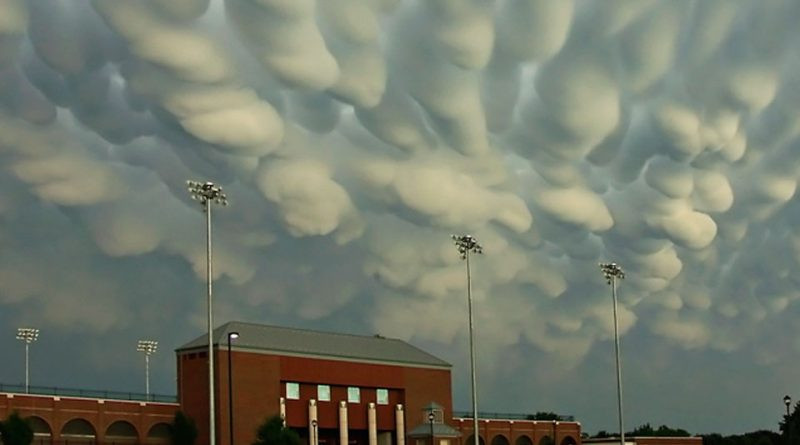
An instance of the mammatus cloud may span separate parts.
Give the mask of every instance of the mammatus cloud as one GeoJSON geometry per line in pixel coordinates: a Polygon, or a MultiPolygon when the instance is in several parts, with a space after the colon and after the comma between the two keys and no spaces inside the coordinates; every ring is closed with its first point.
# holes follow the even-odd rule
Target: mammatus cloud
{"type": "MultiPolygon", "coordinates": [[[[527,399],[501,405],[502,378],[515,379],[542,362],[529,388],[549,394],[539,386],[568,376],[589,382],[590,364],[612,337],[611,308],[597,262],[611,260],[621,263],[629,276],[620,287],[622,340],[642,338],[667,349],[676,362],[697,353],[740,357],[744,361],[791,368],[780,351],[800,352],[800,344],[781,341],[775,327],[797,312],[800,258],[800,206],[796,197],[800,166],[800,7],[795,1],[449,0],[95,0],[91,2],[0,0],[0,239],[7,247],[0,256],[0,306],[14,318],[60,330],[131,336],[138,325],[180,341],[203,328],[200,303],[188,294],[206,274],[202,217],[182,187],[185,179],[214,180],[223,185],[233,205],[215,212],[215,275],[221,288],[221,316],[399,336],[444,352],[458,366],[464,366],[465,306],[464,265],[448,240],[451,233],[473,233],[487,252],[473,262],[482,373],[487,374],[487,401],[498,409],[527,409],[527,399]],[[157,320],[190,318],[175,332],[174,323],[153,323],[145,308],[164,305],[157,320]]],[[[658,360],[655,372],[669,368],[670,360],[658,360]]]]}

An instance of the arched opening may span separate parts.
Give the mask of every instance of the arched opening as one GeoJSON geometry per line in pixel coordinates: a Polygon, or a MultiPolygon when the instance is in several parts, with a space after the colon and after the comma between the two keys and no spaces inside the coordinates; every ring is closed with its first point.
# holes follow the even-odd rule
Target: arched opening
{"type": "Polygon", "coordinates": [[[96,441],[96,432],[91,423],[84,419],[80,418],[75,418],[66,423],[61,430],[61,440],[79,443],[90,443],[96,441]]]}
{"type": "Polygon", "coordinates": [[[503,435],[501,434],[497,434],[499,435],[494,436],[492,440],[491,441],[491,445],[510,445],[510,443],[508,439],[503,435]]]}
{"type": "Polygon", "coordinates": [[[542,437],[541,437],[539,441],[539,445],[555,445],[555,443],[553,439],[550,436],[546,435],[542,437]]]}
{"type": "Polygon", "coordinates": [[[138,439],[138,433],[133,425],[127,421],[119,420],[110,424],[106,430],[105,437],[106,442],[119,443],[123,443],[136,442],[138,439]]]}
{"type": "Polygon", "coordinates": [[[44,445],[52,443],[52,431],[48,423],[40,417],[36,416],[31,416],[26,419],[33,432],[34,436],[32,444],[37,445],[44,445]]]}
{"type": "MultiPolygon", "coordinates": [[[[474,435],[471,435],[461,444],[466,445],[474,445],[474,435]]],[[[479,444],[481,445],[485,445],[485,441],[484,441],[483,437],[479,436],[479,444]]]]}
{"type": "Polygon", "coordinates": [[[169,443],[171,434],[170,433],[170,425],[166,423],[157,423],[150,428],[147,435],[147,443],[156,444],[164,444],[169,443]]]}
{"type": "Polygon", "coordinates": [[[533,445],[531,438],[525,435],[521,435],[516,439],[515,444],[516,445],[533,445]]]}
{"type": "Polygon", "coordinates": [[[561,442],[561,445],[576,445],[577,443],[577,441],[571,436],[567,436],[563,438],[561,442]]]}

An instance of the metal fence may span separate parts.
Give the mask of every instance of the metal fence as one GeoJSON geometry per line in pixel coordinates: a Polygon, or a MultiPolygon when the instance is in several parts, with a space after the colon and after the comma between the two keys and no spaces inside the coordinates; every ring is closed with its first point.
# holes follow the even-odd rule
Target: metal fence
{"type": "Polygon", "coordinates": [[[166,403],[177,403],[177,396],[173,395],[151,394],[115,391],[86,389],[67,388],[42,386],[29,386],[27,392],[24,385],[16,384],[8,384],[0,383],[0,392],[7,393],[41,395],[71,397],[80,397],[102,399],[124,400],[166,403]]]}
{"type": "MultiPolygon", "coordinates": [[[[516,420],[534,420],[534,414],[487,412],[478,411],[478,419],[493,419],[516,420]]],[[[454,411],[453,413],[454,417],[467,418],[472,418],[473,416],[471,411],[454,411]]],[[[567,421],[572,422],[576,420],[573,415],[557,415],[559,421],[567,421]]]]}

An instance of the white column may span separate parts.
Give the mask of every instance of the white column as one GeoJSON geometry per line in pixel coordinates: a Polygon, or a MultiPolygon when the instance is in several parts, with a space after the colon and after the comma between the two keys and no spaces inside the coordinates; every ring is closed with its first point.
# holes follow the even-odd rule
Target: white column
{"type": "Polygon", "coordinates": [[[349,445],[348,422],[348,417],[347,402],[343,401],[340,401],[339,408],[339,439],[340,445],[349,445]]]}
{"type": "Polygon", "coordinates": [[[318,445],[318,429],[317,408],[316,399],[310,399],[308,412],[309,422],[308,426],[309,428],[309,445],[318,445]]]}
{"type": "Polygon", "coordinates": [[[395,409],[396,423],[396,445],[405,445],[404,414],[403,404],[397,404],[395,409]]]}
{"type": "Polygon", "coordinates": [[[279,401],[280,407],[280,417],[282,421],[283,425],[283,427],[286,427],[286,404],[285,399],[284,397],[280,397],[279,401]]]}
{"type": "Polygon", "coordinates": [[[376,407],[375,403],[371,402],[368,405],[368,433],[369,445],[377,445],[377,426],[376,411],[376,407]]]}

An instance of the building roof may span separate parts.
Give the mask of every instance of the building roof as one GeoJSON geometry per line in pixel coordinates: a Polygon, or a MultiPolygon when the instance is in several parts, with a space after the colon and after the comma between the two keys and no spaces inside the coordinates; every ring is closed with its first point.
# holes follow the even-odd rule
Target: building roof
{"type": "MultiPolygon", "coordinates": [[[[238,332],[239,336],[233,343],[235,350],[249,350],[288,355],[311,356],[318,358],[348,360],[434,367],[452,367],[448,363],[404,341],[380,336],[368,336],[325,332],[240,322],[235,321],[224,324],[213,331],[213,345],[227,345],[228,333],[238,332]]],[[[207,346],[207,336],[203,335],[178,348],[176,352],[202,349],[207,346]]]]}
{"type": "Polygon", "coordinates": [[[431,424],[429,423],[421,423],[415,427],[410,431],[406,433],[406,436],[412,438],[427,437],[431,437],[431,429],[432,427],[434,437],[460,437],[462,433],[446,424],[438,423],[431,424]]]}

